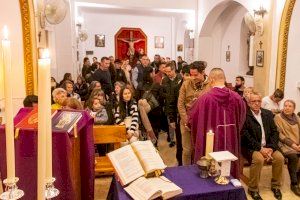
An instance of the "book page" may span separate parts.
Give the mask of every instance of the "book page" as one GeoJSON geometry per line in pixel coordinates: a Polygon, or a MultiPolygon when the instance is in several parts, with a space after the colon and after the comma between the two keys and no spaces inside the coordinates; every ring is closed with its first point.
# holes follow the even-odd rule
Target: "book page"
{"type": "Polygon", "coordinates": [[[156,170],[165,169],[166,167],[162,159],[150,140],[146,140],[148,141],[138,141],[131,144],[132,148],[133,146],[134,151],[137,155],[144,169],[147,174],[152,172],[156,170]]]}
{"type": "Polygon", "coordinates": [[[151,184],[151,185],[155,186],[161,190],[162,191],[162,195],[163,199],[168,199],[173,197],[182,193],[182,189],[179,187],[174,183],[165,177],[163,176],[158,177],[150,178],[148,179],[151,184]]]}
{"type": "Polygon", "coordinates": [[[162,194],[158,187],[152,184],[150,180],[145,178],[146,177],[140,177],[140,178],[131,183],[128,187],[124,188],[124,189],[133,199],[138,200],[143,200],[154,199],[158,197],[162,194]]]}
{"type": "Polygon", "coordinates": [[[127,145],[114,151],[107,154],[119,177],[122,185],[125,185],[131,182],[139,177],[144,175],[145,173],[140,163],[131,146],[127,145]]]}

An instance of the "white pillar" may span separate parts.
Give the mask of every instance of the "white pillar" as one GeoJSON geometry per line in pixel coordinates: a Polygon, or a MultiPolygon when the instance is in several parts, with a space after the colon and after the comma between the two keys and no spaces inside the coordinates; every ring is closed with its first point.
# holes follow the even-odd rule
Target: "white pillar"
{"type": "Polygon", "coordinates": [[[199,20],[198,21],[199,15],[199,7],[198,7],[199,5],[198,0],[196,2],[195,17],[195,29],[194,33],[195,31],[194,38],[194,61],[199,59],[199,26],[198,22],[199,20]]]}
{"type": "Polygon", "coordinates": [[[176,21],[175,17],[171,17],[171,58],[172,60],[176,60],[176,21]]]}

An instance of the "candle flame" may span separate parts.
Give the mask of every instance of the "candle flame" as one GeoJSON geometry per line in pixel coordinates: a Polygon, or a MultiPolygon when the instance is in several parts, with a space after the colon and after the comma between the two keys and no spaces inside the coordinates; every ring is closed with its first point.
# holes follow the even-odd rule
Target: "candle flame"
{"type": "Polygon", "coordinates": [[[41,58],[44,59],[51,57],[50,56],[49,49],[45,49],[42,51],[41,58]]]}
{"type": "Polygon", "coordinates": [[[3,35],[5,40],[9,39],[8,38],[9,32],[7,26],[5,25],[3,29],[3,35]]]}

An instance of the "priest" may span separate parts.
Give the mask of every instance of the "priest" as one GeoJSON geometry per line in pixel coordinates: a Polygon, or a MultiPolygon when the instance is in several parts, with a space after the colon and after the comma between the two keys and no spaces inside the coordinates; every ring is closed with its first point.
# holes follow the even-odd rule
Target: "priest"
{"type": "MultiPolygon", "coordinates": [[[[246,109],[245,104],[239,95],[225,87],[225,80],[226,82],[224,71],[220,68],[213,68],[209,75],[209,81],[211,85],[211,90],[199,97],[190,111],[189,116],[189,122],[192,132],[192,139],[194,143],[195,151],[194,158],[194,162],[197,162],[201,157],[205,155],[206,143],[206,133],[211,130],[214,132],[214,151],[221,151],[228,150],[236,156],[239,157],[240,153],[240,132],[246,117],[246,109]]],[[[237,178],[239,177],[239,161],[235,161],[231,170],[233,176],[237,178]]]]}

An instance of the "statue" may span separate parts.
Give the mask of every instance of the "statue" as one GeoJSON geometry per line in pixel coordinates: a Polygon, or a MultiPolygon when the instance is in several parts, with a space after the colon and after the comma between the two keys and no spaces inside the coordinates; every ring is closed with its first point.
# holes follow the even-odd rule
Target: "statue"
{"type": "Polygon", "coordinates": [[[124,39],[122,38],[118,39],[128,44],[127,56],[128,56],[130,64],[132,67],[134,64],[135,59],[136,55],[136,51],[134,46],[136,42],[137,43],[144,40],[145,39],[139,39],[135,40],[133,37],[133,33],[134,32],[130,31],[130,38],[128,39],[124,39]]]}

